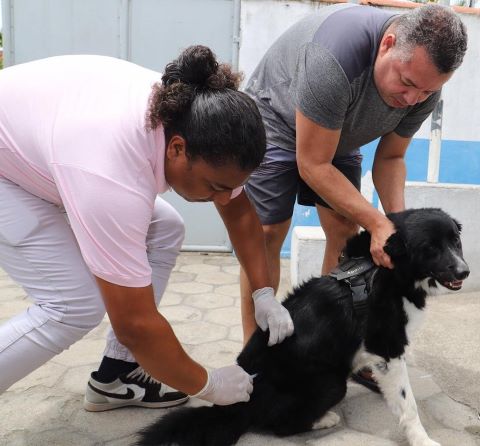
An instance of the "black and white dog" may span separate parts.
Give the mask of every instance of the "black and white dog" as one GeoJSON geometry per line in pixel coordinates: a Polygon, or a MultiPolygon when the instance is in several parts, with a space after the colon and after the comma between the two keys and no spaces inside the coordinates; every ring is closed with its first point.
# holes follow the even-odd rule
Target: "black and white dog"
{"type": "MultiPolygon", "coordinates": [[[[346,393],[346,382],[351,373],[367,366],[372,368],[375,377],[390,408],[398,418],[411,446],[439,446],[429,438],[420,421],[409,381],[405,360],[405,350],[423,315],[427,296],[437,289],[459,290],[469,273],[468,266],[463,259],[459,224],[440,209],[417,209],[389,215],[397,230],[389,239],[385,249],[395,265],[394,269],[378,268],[370,280],[364,318],[354,306],[350,285],[329,276],[311,279],[293,291],[283,303],[293,318],[295,333],[279,345],[267,347],[268,334],[258,329],[238,357],[238,364],[251,374],[256,374],[253,393],[249,402],[226,406],[185,408],[173,411],[142,432],[138,445],[223,446],[234,444],[246,431],[264,432],[285,436],[320,428],[333,427],[340,418],[328,410],[343,399],[346,393]]],[[[363,232],[349,240],[345,251],[348,258],[369,257],[370,234],[363,232]]]]}

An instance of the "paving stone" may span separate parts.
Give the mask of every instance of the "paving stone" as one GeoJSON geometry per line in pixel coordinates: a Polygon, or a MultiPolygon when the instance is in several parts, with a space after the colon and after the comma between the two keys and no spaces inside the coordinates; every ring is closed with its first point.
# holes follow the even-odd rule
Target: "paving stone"
{"type": "Polygon", "coordinates": [[[443,446],[479,446],[480,444],[479,437],[476,437],[465,432],[460,432],[455,430],[449,429],[436,429],[432,430],[429,430],[428,435],[434,440],[438,442],[443,446]]]}
{"type": "Polygon", "coordinates": [[[176,264],[175,269],[179,268],[184,265],[195,264],[202,264],[204,261],[210,257],[209,253],[203,253],[183,252],[178,258],[176,264]]]}
{"type": "MultiPolygon", "coordinates": [[[[220,272],[203,273],[198,275],[197,282],[210,284],[217,285],[222,285],[234,283],[237,284],[238,280],[237,276],[218,271],[220,272]]],[[[238,286],[240,285],[235,285],[238,286]]]]}
{"type": "Polygon", "coordinates": [[[83,398],[91,372],[97,370],[102,356],[98,356],[98,359],[95,364],[91,364],[80,366],[72,367],[67,370],[63,375],[59,381],[59,387],[62,388],[71,393],[79,395],[83,398]]]}
{"type": "Polygon", "coordinates": [[[179,305],[175,306],[164,306],[159,309],[162,315],[168,320],[170,324],[183,323],[197,321],[202,318],[202,314],[200,310],[196,308],[190,306],[184,305],[179,305]]]}
{"type": "Polygon", "coordinates": [[[74,344],[67,350],[56,356],[52,360],[54,363],[68,366],[80,366],[97,362],[101,359],[105,346],[105,340],[95,340],[83,339],[82,341],[74,344]]]}
{"type": "MultiPolygon", "coordinates": [[[[8,392],[2,395],[2,426],[8,426],[9,431],[41,432],[48,428],[53,427],[49,421],[56,420],[55,425],[61,424],[70,418],[72,415],[71,395],[61,390],[53,388],[46,388],[42,386],[38,386],[22,392],[8,392]]],[[[4,433],[2,428],[0,433],[4,433]]]]}
{"type": "Polygon", "coordinates": [[[234,265],[228,266],[222,266],[222,271],[224,271],[226,273],[231,274],[237,276],[239,276],[240,270],[240,268],[238,264],[234,265]]]}
{"type": "Polygon", "coordinates": [[[196,276],[196,274],[186,272],[174,271],[173,271],[169,279],[169,283],[178,283],[191,282],[195,280],[196,276]]]}
{"type": "Polygon", "coordinates": [[[188,273],[194,273],[198,275],[201,275],[205,273],[220,272],[220,268],[219,266],[204,264],[193,264],[189,265],[181,266],[180,271],[188,273]]]}
{"type": "Polygon", "coordinates": [[[225,295],[210,293],[206,294],[198,294],[185,297],[184,302],[185,305],[189,305],[197,308],[204,309],[211,309],[216,308],[227,307],[231,306],[234,302],[234,298],[225,295]]]}
{"type": "Polygon", "coordinates": [[[341,406],[347,426],[355,430],[375,436],[394,441],[400,441],[405,438],[398,424],[398,419],[391,413],[382,397],[371,392],[369,394],[361,395],[351,399],[345,399],[341,406]]]}
{"type": "Polygon", "coordinates": [[[11,301],[0,302],[0,313],[5,321],[16,315],[21,313],[27,309],[31,304],[29,301],[16,299],[12,299],[11,301]]]}
{"type": "Polygon", "coordinates": [[[319,439],[308,440],[305,444],[309,446],[398,446],[399,443],[391,440],[347,429],[341,429],[319,439]]]}
{"type": "Polygon", "coordinates": [[[171,292],[183,294],[198,294],[211,292],[213,288],[211,285],[194,282],[188,283],[177,283],[169,284],[168,290],[171,292]]]}
{"type": "Polygon", "coordinates": [[[202,343],[217,341],[225,338],[228,332],[228,327],[222,326],[220,325],[202,321],[198,321],[185,324],[178,324],[174,326],[174,332],[182,344],[198,345],[202,343]]]}
{"type": "Polygon", "coordinates": [[[203,263],[210,265],[224,266],[231,265],[238,265],[238,261],[236,257],[230,254],[226,254],[224,255],[212,256],[205,259],[203,263]]]}
{"type": "Polygon", "coordinates": [[[234,341],[243,343],[243,330],[241,324],[230,327],[229,333],[228,335],[228,339],[234,341]]]}
{"type": "Polygon", "coordinates": [[[417,402],[429,398],[434,395],[441,393],[441,389],[433,380],[432,375],[424,371],[415,367],[409,366],[408,371],[409,375],[414,396],[417,402]]]}
{"type": "Polygon", "coordinates": [[[194,347],[191,351],[192,356],[196,358],[202,358],[202,365],[214,368],[221,367],[235,363],[236,359],[242,348],[242,343],[226,340],[201,344],[194,347]]]}
{"type": "Polygon", "coordinates": [[[453,400],[446,395],[442,393],[433,396],[422,402],[423,407],[437,420],[445,426],[452,429],[461,430],[468,426],[472,427],[475,426],[480,428],[480,422],[478,412],[468,407],[453,400]]]}
{"type": "Polygon", "coordinates": [[[10,284],[12,285],[6,286],[0,284],[0,302],[11,302],[15,300],[23,300],[27,301],[27,295],[25,291],[19,286],[15,284],[10,284]]]}
{"type": "Polygon", "coordinates": [[[45,364],[25,377],[21,380],[11,386],[9,390],[15,392],[23,392],[36,386],[42,386],[47,388],[51,388],[60,382],[62,376],[67,370],[66,366],[49,361],[49,362],[45,364]]]}
{"type": "Polygon", "coordinates": [[[183,298],[182,294],[175,293],[170,291],[167,286],[167,289],[162,298],[160,302],[160,308],[161,306],[172,305],[176,305],[180,304],[183,300],[183,298]]]}
{"type": "Polygon", "coordinates": [[[265,435],[255,434],[251,433],[247,433],[241,437],[237,445],[240,446],[264,446],[270,444],[277,446],[294,446],[299,444],[294,439],[290,438],[281,438],[265,435]]]}
{"type": "Polygon", "coordinates": [[[233,307],[228,307],[216,309],[209,310],[205,315],[204,320],[206,321],[215,323],[221,325],[229,326],[233,325],[237,325],[241,323],[241,316],[240,312],[238,308],[231,306],[233,307]]]}
{"type": "Polygon", "coordinates": [[[147,409],[136,407],[126,407],[111,411],[99,412],[94,413],[83,410],[79,410],[71,419],[70,423],[75,429],[87,433],[92,436],[100,438],[104,441],[109,441],[130,436],[136,433],[139,429],[152,423],[161,417],[163,410],[157,409],[147,409]]]}
{"type": "Polygon", "coordinates": [[[240,297],[240,288],[238,284],[233,284],[235,285],[231,285],[217,286],[215,289],[215,293],[219,294],[223,294],[229,296],[236,297],[240,297]]]}

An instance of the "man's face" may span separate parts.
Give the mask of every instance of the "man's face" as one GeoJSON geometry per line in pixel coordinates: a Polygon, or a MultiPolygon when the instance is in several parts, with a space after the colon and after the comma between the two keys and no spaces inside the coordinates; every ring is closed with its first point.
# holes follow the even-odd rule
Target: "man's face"
{"type": "Polygon", "coordinates": [[[396,108],[404,108],[424,101],[432,94],[440,90],[443,85],[449,80],[453,73],[439,73],[424,48],[420,46],[414,47],[410,59],[404,62],[395,46],[395,34],[386,34],[382,40],[374,67],[374,81],[380,96],[387,105],[396,108]]]}
{"type": "Polygon", "coordinates": [[[219,167],[215,167],[209,164],[202,159],[198,158],[192,161],[186,156],[185,147],[185,139],[174,135],[171,140],[166,149],[165,160],[165,175],[167,182],[175,192],[188,201],[193,202],[214,202],[215,204],[224,205],[228,204],[233,190],[245,184],[251,172],[246,172],[231,164],[219,167]]]}

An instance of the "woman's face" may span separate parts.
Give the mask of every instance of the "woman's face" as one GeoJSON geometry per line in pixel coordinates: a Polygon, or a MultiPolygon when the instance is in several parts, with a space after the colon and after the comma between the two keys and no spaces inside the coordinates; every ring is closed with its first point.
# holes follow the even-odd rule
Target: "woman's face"
{"type": "Polygon", "coordinates": [[[212,201],[216,204],[225,205],[229,202],[233,189],[245,184],[251,172],[242,171],[234,165],[230,164],[220,167],[216,167],[212,166],[199,157],[192,161],[186,156],[185,145],[185,140],[179,136],[173,136],[170,141],[166,149],[165,160],[165,173],[166,181],[174,191],[188,201],[193,202],[208,202],[212,201]]]}

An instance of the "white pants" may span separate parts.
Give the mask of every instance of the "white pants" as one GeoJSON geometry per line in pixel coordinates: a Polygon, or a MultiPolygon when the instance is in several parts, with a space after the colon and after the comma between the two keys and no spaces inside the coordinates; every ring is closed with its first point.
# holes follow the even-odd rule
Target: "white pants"
{"type": "MultiPolygon", "coordinates": [[[[27,293],[34,302],[28,309],[0,326],[0,393],[81,338],[100,323],[105,313],[104,304],[95,280],[85,264],[73,233],[68,223],[65,213],[56,206],[33,195],[7,180],[0,178],[0,265],[27,293]]],[[[184,223],[178,212],[162,199],[157,198],[146,242],[148,258],[152,269],[152,282],[157,306],[166,287],[171,271],[175,264],[184,236],[184,223]]],[[[134,358],[127,348],[118,342],[111,328],[107,338],[105,356],[134,362],[134,358]]]]}

